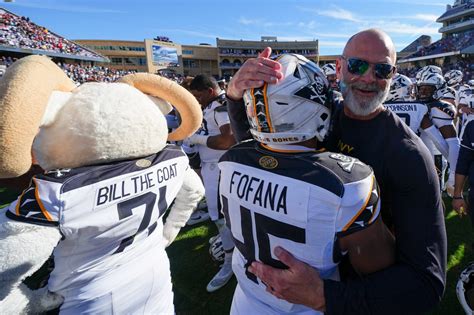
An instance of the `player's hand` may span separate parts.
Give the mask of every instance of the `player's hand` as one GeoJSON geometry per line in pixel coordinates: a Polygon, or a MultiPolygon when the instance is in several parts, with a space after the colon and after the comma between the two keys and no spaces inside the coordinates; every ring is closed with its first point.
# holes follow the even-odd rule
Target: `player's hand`
{"type": "Polygon", "coordinates": [[[207,136],[196,134],[194,134],[188,138],[187,139],[190,144],[195,145],[197,144],[200,145],[206,146],[207,144],[207,140],[209,136],[207,136]]]}
{"type": "Polygon", "coordinates": [[[452,207],[460,217],[467,215],[467,206],[465,201],[463,200],[465,199],[452,199],[452,207]]]}
{"type": "Polygon", "coordinates": [[[272,83],[276,83],[284,77],[281,71],[281,65],[276,61],[270,59],[271,53],[271,48],[267,47],[261,52],[257,58],[248,59],[236,73],[231,80],[228,85],[226,93],[229,98],[236,100],[242,99],[245,89],[261,87],[265,82],[272,83]]]}
{"type": "Polygon", "coordinates": [[[324,285],[322,280],[316,270],[310,266],[296,259],[287,251],[280,247],[276,247],[274,253],[281,262],[288,266],[288,269],[277,269],[256,261],[251,264],[249,270],[264,282],[267,286],[267,291],[277,297],[292,303],[305,305],[316,310],[325,311],[324,285]]]}

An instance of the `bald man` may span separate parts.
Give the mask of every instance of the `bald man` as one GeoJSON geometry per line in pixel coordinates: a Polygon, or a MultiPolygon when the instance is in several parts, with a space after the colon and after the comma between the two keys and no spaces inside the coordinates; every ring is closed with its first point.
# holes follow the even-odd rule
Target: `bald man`
{"type": "MultiPolygon", "coordinates": [[[[419,314],[430,310],[438,304],[444,292],[446,263],[446,234],[440,192],[435,170],[428,151],[421,141],[397,116],[382,105],[388,93],[392,77],[395,73],[396,52],[392,41],[382,30],[370,29],[358,33],[350,38],[336,64],[336,70],[344,100],[341,109],[333,115],[333,131],[327,139],[326,148],[332,151],[338,151],[357,158],[372,167],[381,188],[381,212],[385,223],[393,232],[396,239],[396,263],[390,267],[366,276],[346,272],[340,281],[321,279],[317,271],[308,265],[295,259],[284,248],[276,247],[273,254],[289,269],[276,269],[262,263],[257,257],[248,269],[268,285],[275,296],[293,303],[303,304],[326,314],[419,314]]],[[[259,87],[265,82],[275,83],[282,78],[281,67],[276,61],[269,59],[272,49],[266,48],[259,57],[247,61],[229,83],[227,94],[231,125],[238,141],[249,137],[241,98],[245,89],[259,87]]]]}

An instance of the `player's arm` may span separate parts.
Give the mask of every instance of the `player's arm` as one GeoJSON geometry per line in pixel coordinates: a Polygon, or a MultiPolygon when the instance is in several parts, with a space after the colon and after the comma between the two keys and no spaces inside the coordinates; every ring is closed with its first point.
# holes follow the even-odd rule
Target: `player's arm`
{"type": "Polygon", "coordinates": [[[421,128],[423,131],[445,158],[448,158],[449,154],[449,147],[445,139],[439,130],[432,122],[428,114],[425,114],[421,122],[421,128]]]}
{"type": "Polygon", "coordinates": [[[227,111],[227,107],[223,105],[215,108],[214,111],[214,118],[215,122],[219,128],[220,133],[217,135],[207,136],[209,135],[200,135],[196,134],[190,137],[189,140],[192,144],[198,144],[206,146],[212,149],[219,150],[226,150],[236,143],[232,131],[229,121],[229,117],[227,111]]]}
{"type": "Polygon", "coordinates": [[[460,149],[457,163],[456,167],[454,189],[452,204],[454,210],[460,215],[464,215],[467,208],[466,204],[464,200],[459,198],[463,196],[463,192],[465,183],[469,175],[469,171],[471,166],[474,162],[474,148],[472,144],[472,139],[474,139],[474,121],[469,121],[464,128],[463,138],[460,145],[460,149]]]}
{"type": "Polygon", "coordinates": [[[359,274],[368,274],[385,268],[393,264],[395,260],[394,251],[394,238],[381,219],[380,214],[380,195],[378,186],[372,171],[367,176],[351,183],[346,183],[338,218],[336,225],[338,230],[337,235],[338,244],[341,251],[348,254],[351,264],[359,274]]]}
{"type": "Polygon", "coordinates": [[[232,130],[230,124],[224,124],[219,127],[220,133],[219,135],[211,136],[208,137],[207,142],[207,146],[212,149],[221,150],[226,150],[236,143],[236,142],[232,133],[232,130]]]}
{"type": "Polygon", "coordinates": [[[381,217],[378,217],[375,222],[368,227],[357,232],[348,235],[339,239],[341,250],[347,251],[352,267],[360,274],[369,274],[387,267],[391,265],[395,262],[395,241],[393,236],[381,219],[381,217]]]}

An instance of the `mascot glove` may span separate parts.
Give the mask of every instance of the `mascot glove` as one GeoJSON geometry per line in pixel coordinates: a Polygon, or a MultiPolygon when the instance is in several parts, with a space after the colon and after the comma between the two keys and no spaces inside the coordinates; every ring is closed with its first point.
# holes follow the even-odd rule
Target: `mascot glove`
{"type": "Polygon", "coordinates": [[[197,144],[205,146],[207,146],[207,140],[209,136],[199,135],[200,134],[195,134],[188,138],[188,139],[191,144],[197,144]]]}
{"type": "Polygon", "coordinates": [[[184,181],[182,186],[176,197],[176,198],[164,225],[163,232],[165,247],[169,246],[174,240],[182,227],[184,227],[198,203],[204,195],[204,188],[200,178],[195,171],[190,168],[188,168],[184,177],[184,181]]]}

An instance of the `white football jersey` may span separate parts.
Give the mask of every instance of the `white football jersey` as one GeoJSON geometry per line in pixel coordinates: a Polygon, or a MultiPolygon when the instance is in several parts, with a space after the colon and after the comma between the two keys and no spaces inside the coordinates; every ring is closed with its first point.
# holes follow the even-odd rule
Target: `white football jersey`
{"type": "Polygon", "coordinates": [[[219,187],[222,209],[232,233],[236,247],[233,254],[233,269],[238,281],[238,287],[243,293],[240,298],[235,297],[232,308],[235,313],[247,314],[259,309],[265,314],[297,313],[311,311],[308,307],[291,303],[277,298],[266,291],[266,285],[246,269],[254,261],[260,261],[277,268],[286,268],[273,254],[275,247],[280,246],[288,250],[297,258],[318,270],[322,278],[338,280],[337,265],[342,254],[337,245],[337,238],[367,227],[378,217],[380,201],[377,184],[372,169],[355,158],[336,153],[318,153],[314,151],[302,153],[275,153],[254,141],[247,141],[233,147],[223,155],[219,163],[221,174],[219,187]]]}
{"type": "MultiPolygon", "coordinates": [[[[218,99],[210,103],[203,111],[203,119],[201,127],[196,133],[202,135],[213,136],[221,134],[220,127],[226,124],[230,124],[227,109],[225,102],[225,95],[221,94],[218,99]]],[[[197,145],[200,157],[202,161],[207,162],[217,162],[222,155],[227,150],[218,150],[212,149],[204,145],[197,145]]]]}
{"type": "Polygon", "coordinates": [[[454,127],[454,123],[453,121],[456,114],[456,110],[454,106],[449,103],[441,101],[435,101],[427,104],[429,108],[429,115],[431,120],[436,127],[440,128],[444,126],[451,125],[454,127]]]}
{"type": "Polygon", "coordinates": [[[395,101],[397,102],[388,102],[384,104],[384,106],[399,116],[402,121],[413,131],[418,135],[423,117],[428,113],[428,108],[425,104],[417,102],[395,101]]]}
{"type": "Polygon", "coordinates": [[[171,282],[168,258],[164,248],[162,216],[173,201],[182,185],[185,172],[188,167],[188,158],[179,147],[168,145],[163,151],[145,158],[116,162],[108,164],[53,171],[34,177],[31,185],[9,208],[9,217],[33,223],[58,226],[63,237],[53,252],[55,265],[48,282],[48,289],[64,297],[61,313],[121,313],[173,313],[171,282]]]}

